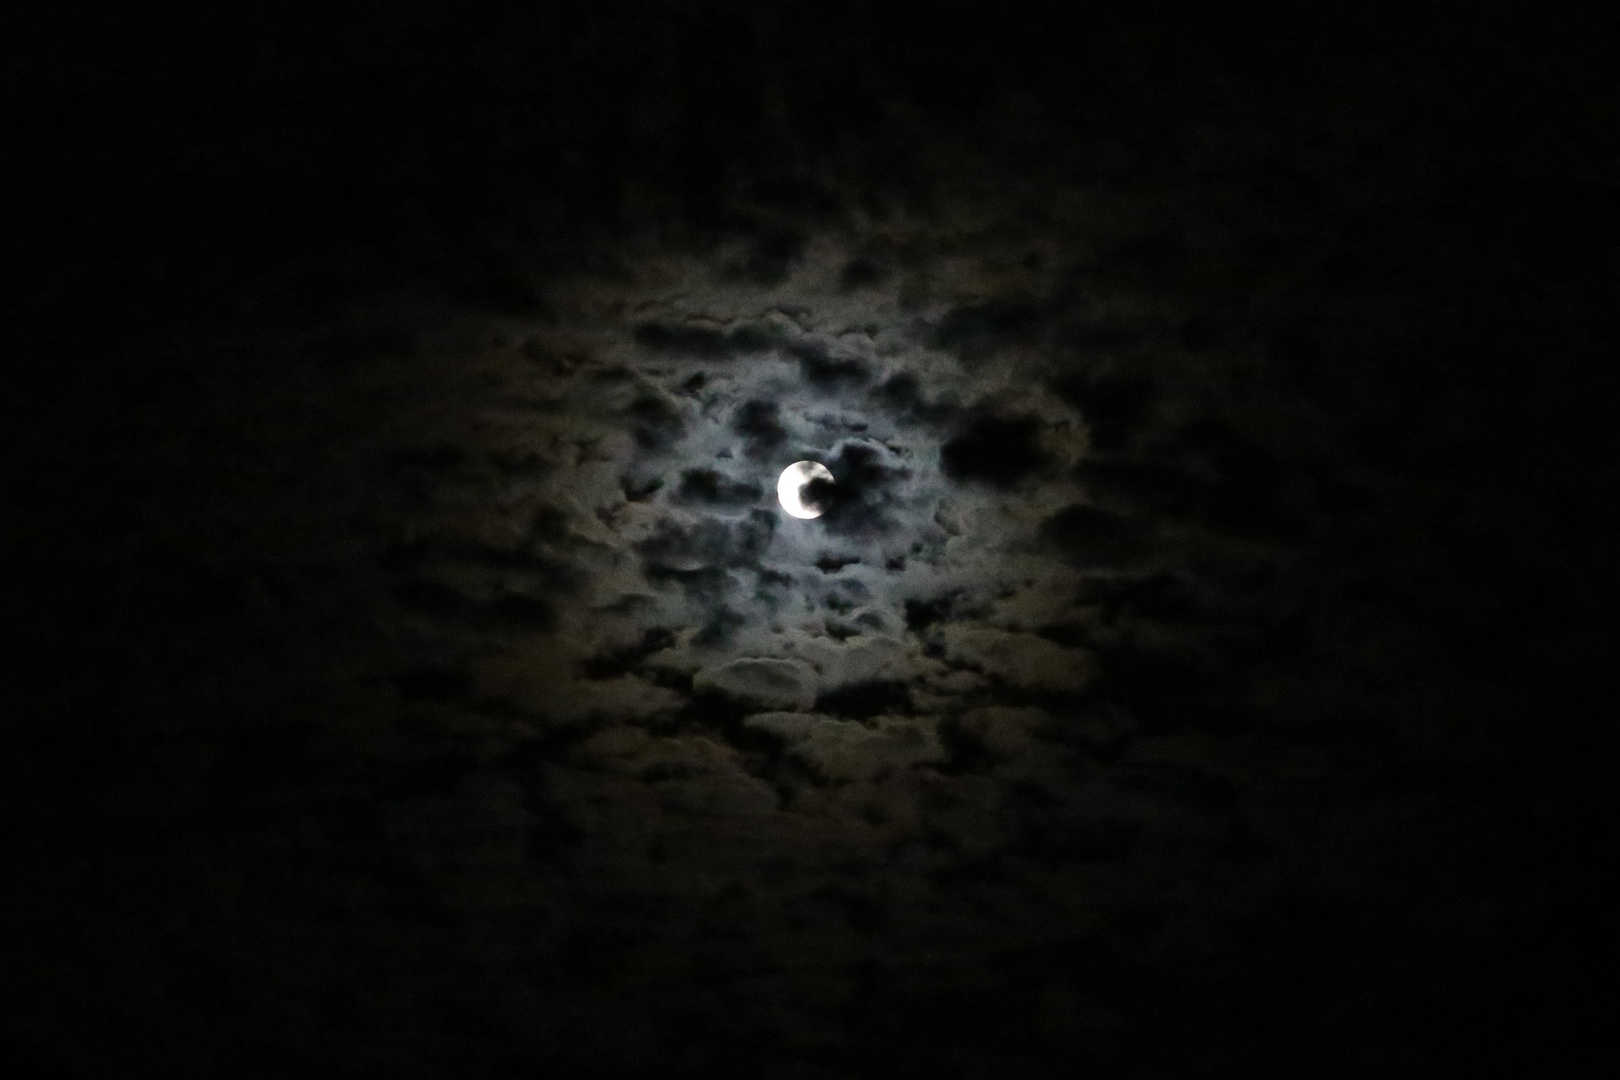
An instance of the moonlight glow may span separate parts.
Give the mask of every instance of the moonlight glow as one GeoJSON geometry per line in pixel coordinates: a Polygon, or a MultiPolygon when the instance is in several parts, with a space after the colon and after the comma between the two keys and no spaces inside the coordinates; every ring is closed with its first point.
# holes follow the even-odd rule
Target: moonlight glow
{"type": "Polygon", "coordinates": [[[809,461],[799,461],[787,467],[780,476],[777,487],[778,496],[781,504],[788,514],[801,519],[813,519],[820,516],[825,510],[819,506],[806,506],[802,498],[805,486],[813,480],[833,481],[833,475],[827,467],[817,462],[809,461]]]}

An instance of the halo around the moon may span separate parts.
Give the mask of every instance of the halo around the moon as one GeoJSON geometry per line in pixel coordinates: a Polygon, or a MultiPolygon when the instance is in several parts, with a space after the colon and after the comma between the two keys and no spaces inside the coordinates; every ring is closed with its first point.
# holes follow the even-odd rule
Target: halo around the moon
{"type": "Polygon", "coordinates": [[[788,514],[801,519],[812,519],[820,516],[825,508],[818,505],[806,505],[803,500],[804,487],[814,480],[834,481],[833,475],[827,467],[818,462],[810,461],[798,461],[787,467],[780,476],[777,487],[778,496],[782,506],[788,514]]]}

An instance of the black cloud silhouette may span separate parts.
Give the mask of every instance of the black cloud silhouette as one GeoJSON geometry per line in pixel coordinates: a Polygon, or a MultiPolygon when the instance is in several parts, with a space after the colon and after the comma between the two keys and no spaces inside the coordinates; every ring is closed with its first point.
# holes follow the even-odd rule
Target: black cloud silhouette
{"type": "Polygon", "coordinates": [[[779,418],[780,411],[776,403],[766,400],[754,399],[746,402],[736,410],[732,422],[732,430],[743,437],[746,442],[746,452],[750,457],[759,458],[769,454],[782,444],[786,437],[786,432],[779,418]]]}
{"type": "Polygon", "coordinates": [[[853,440],[844,442],[826,462],[835,479],[835,484],[818,489],[814,482],[807,486],[807,495],[827,499],[827,509],[823,517],[828,531],[845,536],[873,535],[889,531],[895,526],[892,512],[899,502],[898,484],[911,474],[886,447],[868,441],[853,440]]]}
{"type": "Polygon", "coordinates": [[[858,359],[833,356],[825,343],[817,341],[796,342],[790,350],[799,361],[801,372],[805,380],[813,386],[825,390],[840,390],[847,386],[864,382],[868,377],[866,366],[858,359]]]}
{"type": "Polygon", "coordinates": [[[1040,422],[1032,416],[1012,417],[982,416],[941,448],[941,460],[944,473],[953,480],[984,482],[997,487],[1011,487],[1033,475],[1049,463],[1050,457],[1039,443],[1040,422]]]}
{"type": "Polygon", "coordinates": [[[684,472],[675,496],[681,501],[692,504],[721,508],[733,508],[745,506],[759,501],[763,490],[757,485],[729,478],[712,469],[692,469],[684,472]]]}

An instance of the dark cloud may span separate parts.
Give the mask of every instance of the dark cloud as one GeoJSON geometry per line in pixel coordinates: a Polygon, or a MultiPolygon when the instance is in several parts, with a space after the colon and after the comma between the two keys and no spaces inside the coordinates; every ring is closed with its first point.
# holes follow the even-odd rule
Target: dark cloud
{"type": "Polygon", "coordinates": [[[941,597],[926,600],[915,598],[904,600],[905,623],[913,632],[920,632],[944,620],[951,614],[955,601],[955,597],[941,597]]]}
{"type": "Polygon", "coordinates": [[[818,513],[823,513],[837,502],[839,491],[836,481],[821,477],[814,477],[800,489],[800,499],[806,509],[818,513]]]}
{"type": "Polygon", "coordinates": [[[693,607],[701,611],[717,611],[731,591],[733,583],[723,567],[716,565],[693,565],[661,558],[655,555],[644,562],[643,571],[648,581],[660,585],[672,585],[678,587],[683,597],[693,607]]]}
{"type": "Polygon", "coordinates": [[[735,327],[730,334],[730,339],[739,354],[760,353],[782,345],[791,340],[791,335],[780,324],[768,323],[744,322],[735,327]]]}
{"type": "Polygon", "coordinates": [[[650,320],[636,324],[632,335],[638,344],[651,351],[707,359],[730,359],[740,355],[756,353],[784,344],[789,340],[780,327],[768,323],[742,322],[732,327],[703,323],[650,320]]]}
{"type": "Polygon", "coordinates": [[[665,483],[664,479],[658,476],[638,478],[627,475],[620,478],[620,487],[626,499],[631,502],[642,501],[649,498],[663,488],[665,483]]]}
{"type": "Polygon", "coordinates": [[[850,685],[819,695],[814,706],[820,712],[862,719],[882,714],[902,715],[910,711],[910,695],[906,683],[895,680],[873,680],[850,685]]]}
{"type": "Polygon", "coordinates": [[[789,349],[799,361],[802,375],[807,383],[819,389],[829,391],[841,391],[866,381],[869,375],[866,365],[857,358],[833,356],[826,343],[818,341],[795,342],[789,349]]]}
{"type": "Polygon", "coordinates": [[[763,235],[754,242],[741,269],[747,279],[761,285],[774,286],[783,283],[803,261],[805,237],[796,231],[778,230],[763,235]]]}
{"type": "Polygon", "coordinates": [[[1108,373],[1091,376],[1069,375],[1053,381],[1052,388],[1062,398],[1079,409],[1089,428],[1093,447],[1100,451],[1111,451],[1121,447],[1148,422],[1161,391],[1152,378],[1144,374],[1108,373]]]}
{"type": "Polygon", "coordinates": [[[928,400],[924,394],[921,381],[914,372],[902,371],[891,376],[872,391],[873,399],[888,410],[904,418],[925,423],[937,423],[948,419],[956,414],[957,409],[949,403],[928,400]]]}
{"type": "Polygon", "coordinates": [[[413,703],[422,702],[449,701],[468,695],[471,691],[472,681],[469,673],[459,669],[440,665],[422,664],[404,670],[394,680],[402,700],[413,703]]]}
{"type": "Polygon", "coordinates": [[[841,614],[848,614],[872,598],[872,591],[859,579],[848,577],[835,577],[828,586],[823,597],[823,606],[841,614]]]}
{"type": "Polygon", "coordinates": [[[955,352],[969,360],[977,360],[1000,346],[1031,340],[1039,336],[1050,316],[1047,306],[1029,299],[999,299],[956,306],[931,328],[928,338],[934,347],[955,352]]]}
{"type": "Polygon", "coordinates": [[[1055,547],[1067,560],[1082,565],[1100,565],[1125,559],[1140,553],[1141,540],[1127,519],[1089,504],[1073,504],[1058,511],[1041,524],[1040,535],[1055,547]]]}
{"type": "Polygon", "coordinates": [[[829,502],[822,519],[830,533],[848,536],[877,535],[900,526],[894,512],[900,501],[900,483],[910,475],[910,470],[900,463],[886,446],[868,441],[852,440],[843,443],[825,462],[836,481],[823,494],[829,502]]]}
{"type": "Polygon", "coordinates": [[[889,279],[892,275],[892,271],[882,263],[875,259],[863,256],[850,260],[843,268],[840,274],[840,287],[846,291],[852,291],[876,285],[889,279]]]}
{"type": "Polygon", "coordinates": [[[631,429],[638,444],[646,449],[665,449],[681,437],[684,429],[682,414],[674,402],[660,394],[646,392],[637,396],[627,410],[631,423],[631,429]]]}
{"type": "Polygon", "coordinates": [[[1033,476],[1050,463],[1051,459],[1040,443],[1041,421],[1031,416],[1002,417],[993,415],[980,417],[941,448],[941,462],[945,474],[953,480],[983,482],[996,487],[1009,488],[1033,476]]]}
{"type": "Polygon", "coordinates": [[[1211,492],[1203,514],[1213,526],[1239,533],[1287,537],[1297,534],[1305,508],[1293,502],[1299,478],[1277,457],[1237,431],[1230,423],[1208,416],[1185,426],[1177,433],[1176,447],[1193,466],[1212,476],[1211,492]]]}
{"type": "Polygon", "coordinates": [[[549,599],[518,591],[501,591],[481,596],[430,578],[413,578],[394,588],[394,596],[404,606],[431,617],[477,630],[536,631],[550,630],[556,626],[556,607],[549,599]]]}
{"type": "Polygon", "coordinates": [[[1110,355],[1133,352],[1147,339],[1145,330],[1117,317],[1102,317],[1074,321],[1065,325],[1057,336],[1057,344],[1082,355],[1089,354],[1110,355]]]}
{"type": "Polygon", "coordinates": [[[777,515],[766,510],[753,510],[747,517],[734,521],[718,518],[704,518],[689,526],[665,521],[652,536],[635,544],[648,573],[681,579],[688,576],[696,583],[699,577],[724,587],[725,579],[714,575],[724,568],[754,566],[767,546],[776,527],[777,515]]]}
{"type": "Polygon", "coordinates": [[[757,485],[744,481],[733,480],[712,469],[693,469],[684,471],[676,493],[677,499],[686,503],[712,507],[733,509],[757,503],[762,496],[762,489],[757,485]]]}
{"type": "Polygon", "coordinates": [[[751,457],[758,458],[770,455],[785,441],[787,433],[780,420],[780,409],[774,401],[755,399],[743,403],[736,411],[732,420],[732,430],[745,438],[747,454],[751,457]]]}
{"type": "Polygon", "coordinates": [[[733,351],[730,335],[723,330],[712,327],[653,321],[637,324],[634,330],[634,338],[639,344],[653,351],[683,354],[709,358],[725,357],[733,351]]]}
{"type": "Polygon", "coordinates": [[[705,647],[723,646],[731,642],[738,630],[747,625],[749,621],[748,616],[734,610],[728,606],[721,605],[711,613],[699,628],[693,639],[694,644],[705,647]]]}
{"type": "Polygon", "coordinates": [[[587,678],[598,679],[618,677],[637,669],[646,658],[674,643],[674,635],[670,628],[655,626],[646,629],[639,640],[632,644],[600,652],[586,659],[583,665],[583,671],[587,678]]]}

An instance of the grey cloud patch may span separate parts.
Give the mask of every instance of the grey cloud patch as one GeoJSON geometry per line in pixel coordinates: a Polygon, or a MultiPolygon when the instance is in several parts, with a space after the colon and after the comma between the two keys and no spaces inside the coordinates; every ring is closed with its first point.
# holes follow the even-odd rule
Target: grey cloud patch
{"type": "Polygon", "coordinates": [[[769,544],[776,525],[776,516],[768,511],[756,510],[741,520],[703,518],[688,526],[672,522],[662,523],[654,534],[636,545],[649,571],[675,574],[715,574],[723,568],[753,566],[769,544]]]}
{"type": "Polygon", "coordinates": [[[801,664],[779,659],[759,658],[743,658],[700,670],[694,678],[693,685],[695,691],[716,694],[744,705],[758,708],[795,710],[809,708],[814,702],[814,676],[801,664]]]}
{"type": "Polygon", "coordinates": [[[727,360],[793,344],[799,337],[786,311],[775,311],[772,317],[760,320],[748,319],[721,322],[713,320],[691,320],[685,321],[650,319],[637,323],[631,334],[637,343],[651,352],[711,360],[727,360]]]}
{"type": "Polygon", "coordinates": [[[957,722],[957,730],[973,739],[990,754],[1001,760],[1015,760],[1036,750],[1041,736],[1049,734],[1056,724],[1052,715],[1037,707],[984,706],[964,712],[957,722]]]}
{"type": "Polygon", "coordinates": [[[1087,651],[1063,647],[1034,634],[1011,632],[987,626],[963,624],[945,626],[943,635],[946,659],[959,661],[1014,686],[1049,692],[1076,693],[1086,689],[1097,678],[1098,668],[1095,658],[1087,651]]]}
{"type": "Polygon", "coordinates": [[[926,718],[878,717],[869,724],[822,715],[793,712],[778,712],[753,715],[744,720],[745,727],[770,735],[781,742],[785,754],[822,779],[835,783],[870,781],[909,767],[942,763],[948,758],[934,722],[926,718]]]}

